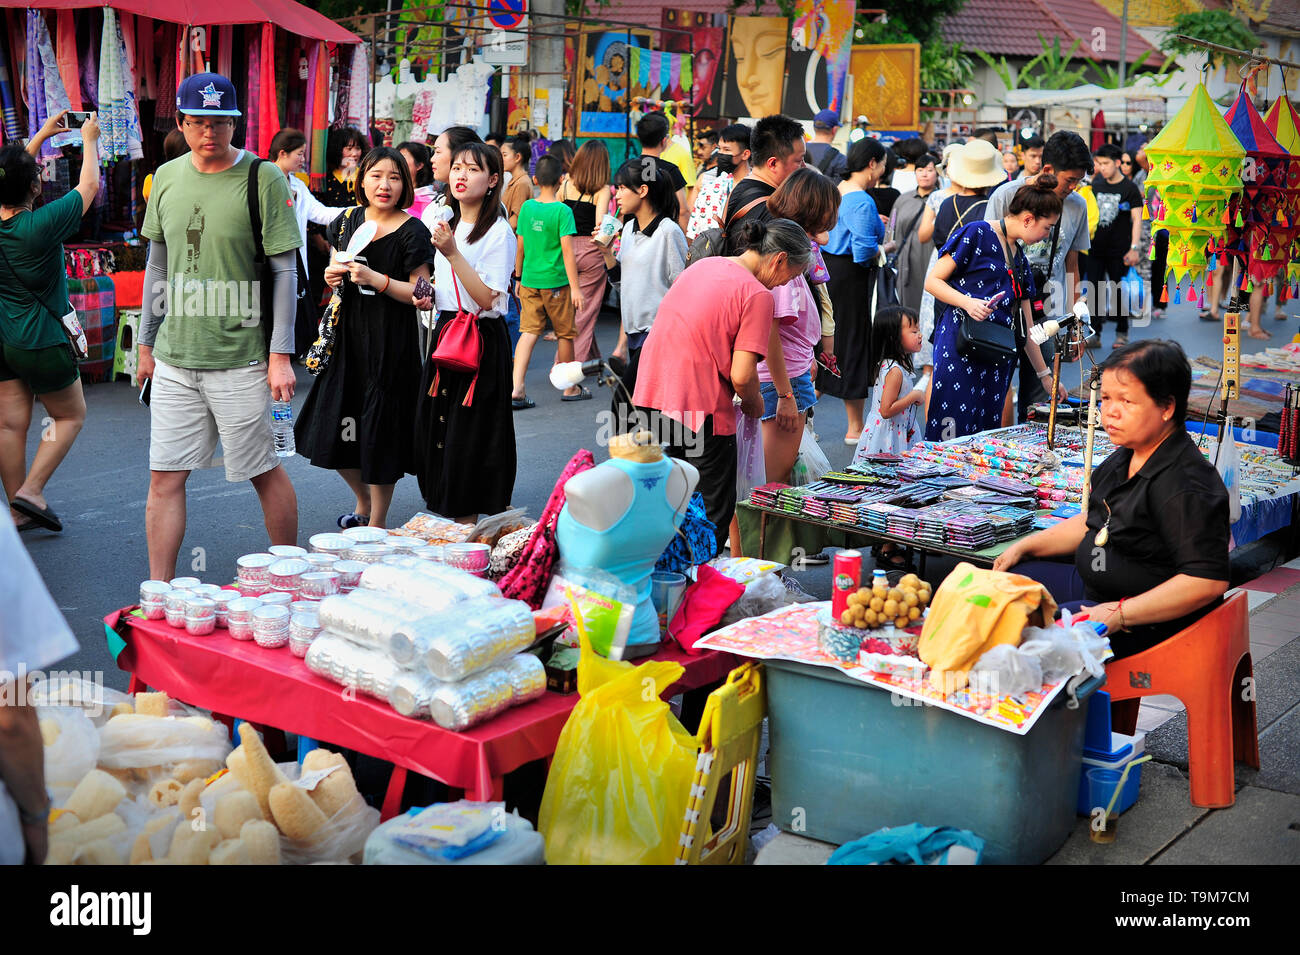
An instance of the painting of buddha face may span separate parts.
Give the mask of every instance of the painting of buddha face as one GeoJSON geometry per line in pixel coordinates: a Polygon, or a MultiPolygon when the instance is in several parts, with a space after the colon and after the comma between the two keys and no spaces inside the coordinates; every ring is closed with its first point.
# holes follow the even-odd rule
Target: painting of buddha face
{"type": "Polygon", "coordinates": [[[732,17],[728,46],[728,69],[726,111],[727,115],[760,118],[780,112],[789,37],[789,21],[782,17],[732,17]]]}

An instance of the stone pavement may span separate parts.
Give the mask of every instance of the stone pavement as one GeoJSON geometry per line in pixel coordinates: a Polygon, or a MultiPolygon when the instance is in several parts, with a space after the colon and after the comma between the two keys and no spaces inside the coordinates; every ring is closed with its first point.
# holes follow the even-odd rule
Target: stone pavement
{"type": "MultiPolygon", "coordinates": [[[[1122,816],[1116,841],[1108,845],[1091,843],[1087,819],[1082,816],[1064,845],[1046,863],[1053,865],[1228,864],[1300,864],[1300,560],[1294,560],[1245,585],[1251,609],[1250,625],[1261,764],[1259,771],[1238,763],[1236,803],[1228,809],[1212,810],[1191,806],[1187,766],[1186,720],[1181,702],[1170,696],[1143,699],[1138,727],[1147,734],[1145,751],[1155,758],[1143,766],[1140,800],[1122,816]]],[[[756,865],[823,864],[835,846],[783,832],[757,852],[756,865]]]]}

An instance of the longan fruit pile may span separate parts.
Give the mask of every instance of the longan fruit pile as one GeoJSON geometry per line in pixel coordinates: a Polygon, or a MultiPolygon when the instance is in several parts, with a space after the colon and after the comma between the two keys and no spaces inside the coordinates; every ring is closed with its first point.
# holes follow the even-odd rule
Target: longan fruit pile
{"type": "Polygon", "coordinates": [[[863,587],[848,597],[848,608],[841,615],[841,624],[862,629],[872,629],[892,623],[899,628],[905,628],[918,620],[931,599],[931,585],[914,574],[908,574],[901,578],[897,586],[891,588],[884,584],[877,584],[871,588],[863,587]]]}

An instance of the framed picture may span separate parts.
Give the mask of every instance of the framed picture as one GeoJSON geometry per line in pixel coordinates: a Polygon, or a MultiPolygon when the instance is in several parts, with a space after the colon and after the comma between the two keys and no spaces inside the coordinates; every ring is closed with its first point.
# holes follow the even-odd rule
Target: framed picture
{"type": "Polygon", "coordinates": [[[579,37],[576,62],[577,80],[577,137],[624,137],[628,131],[627,111],[631,84],[629,47],[635,46],[647,51],[651,50],[653,33],[650,29],[633,28],[626,30],[595,29],[583,32],[579,37]]]}
{"type": "Polygon", "coordinates": [[[790,29],[789,20],[784,17],[732,17],[729,24],[727,51],[727,71],[723,105],[726,116],[760,118],[781,112],[790,29]]]}
{"type": "Polygon", "coordinates": [[[827,64],[815,50],[791,50],[787,57],[788,76],[781,113],[794,119],[811,122],[816,113],[822,109],[830,107],[830,99],[827,64]]]}
{"type": "Polygon", "coordinates": [[[895,44],[891,45],[856,45],[852,48],[851,69],[853,80],[852,116],[865,115],[873,127],[897,130],[918,129],[920,124],[920,44],[895,44]]]}

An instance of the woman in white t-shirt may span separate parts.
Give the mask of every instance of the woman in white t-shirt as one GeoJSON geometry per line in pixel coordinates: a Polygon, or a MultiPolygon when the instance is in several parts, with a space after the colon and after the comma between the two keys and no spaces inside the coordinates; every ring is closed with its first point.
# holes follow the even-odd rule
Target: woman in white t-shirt
{"type": "Polygon", "coordinates": [[[503,213],[503,168],[499,151],[480,142],[466,142],[453,153],[449,172],[447,206],[453,215],[445,222],[437,205],[426,208],[424,218],[436,250],[433,299],[416,300],[418,307],[438,310],[431,351],[435,352],[442,335],[459,310],[476,315],[482,349],[478,372],[441,371],[426,354],[416,422],[417,476],[429,510],[444,516],[473,523],[479,514],[498,513],[509,506],[516,475],[516,453],[511,402],[511,344],[504,319],[516,254],[516,238],[503,213]]]}

